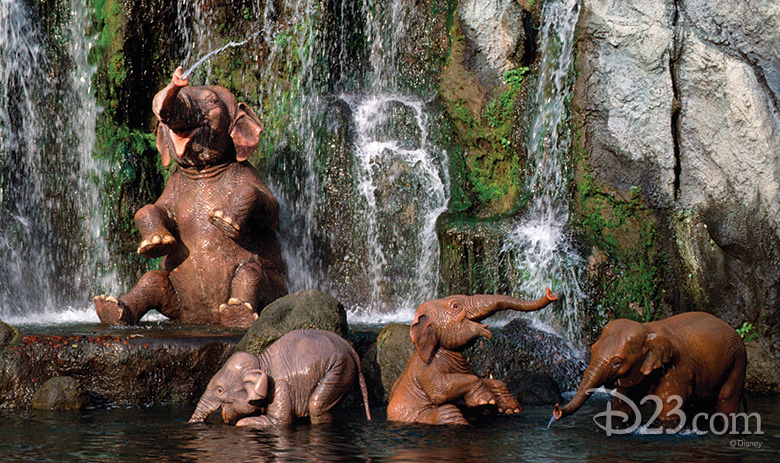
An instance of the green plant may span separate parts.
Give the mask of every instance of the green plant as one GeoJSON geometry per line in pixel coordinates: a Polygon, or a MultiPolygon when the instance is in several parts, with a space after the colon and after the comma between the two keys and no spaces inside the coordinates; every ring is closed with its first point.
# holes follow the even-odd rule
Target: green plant
{"type": "Polygon", "coordinates": [[[752,323],[744,322],[741,327],[736,329],[736,331],[740,336],[744,342],[750,342],[758,338],[760,335],[756,328],[752,323]]]}

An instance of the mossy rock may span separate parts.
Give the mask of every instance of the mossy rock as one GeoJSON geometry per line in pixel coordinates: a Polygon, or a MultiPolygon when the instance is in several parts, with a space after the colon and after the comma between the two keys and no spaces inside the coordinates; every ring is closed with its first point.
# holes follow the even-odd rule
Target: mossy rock
{"type": "Polygon", "coordinates": [[[257,355],[261,353],[271,344],[290,331],[298,329],[319,329],[331,331],[343,337],[348,340],[348,327],[346,317],[346,312],[342,304],[332,296],[316,289],[299,291],[283,297],[266,306],[241,340],[236,347],[236,351],[244,351],[257,355]]]}

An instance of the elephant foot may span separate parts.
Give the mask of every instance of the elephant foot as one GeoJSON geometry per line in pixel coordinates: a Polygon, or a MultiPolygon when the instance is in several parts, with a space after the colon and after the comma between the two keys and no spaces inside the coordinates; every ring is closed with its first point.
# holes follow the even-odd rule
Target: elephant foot
{"type": "Polygon", "coordinates": [[[130,318],[131,313],[125,305],[113,296],[108,296],[102,295],[94,298],[95,309],[102,324],[117,325],[127,325],[133,322],[130,318]]]}
{"type": "Polygon", "coordinates": [[[170,253],[176,245],[176,239],[170,234],[165,233],[163,234],[155,234],[148,238],[143,239],[138,248],[137,253],[146,257],[151,258],[161,257],[170,253]]]}
{"type": "Polygon", "coordinates": [[[220,209],[216,209],[209,214],[209,222],[216,227],[231,239],[238,239],[240,236],[240,227],[230,216],[220,209]]]}
{"type": "Polygon", "coordinates": [[[224,326],[236,328],[249,328],[258,317],[258,313],[255,313],[251,304],[243,302],[236,298],[230,298],[228,303],[220,305],[219,309],[220,315],[220,323],[224,326]]]}

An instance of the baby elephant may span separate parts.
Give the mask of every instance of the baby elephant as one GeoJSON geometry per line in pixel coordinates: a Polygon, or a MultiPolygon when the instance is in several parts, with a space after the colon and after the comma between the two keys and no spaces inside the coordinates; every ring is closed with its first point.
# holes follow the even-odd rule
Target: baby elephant
{"type": "Polygon", "coordinates": [[[258,356],[245,352],[238,352],[232,355],[210,381],[189,422],[203,422],[209,414],[221,407],[224,423],[234,423],[238,426],[262,426],[291,423],[297,418],[309,417],[312,424],[329,422],[332,418],[329,412],[353,386],[356,376],[359,381],[367,419],[371,420],[367,394],[367,389],[358,355],[346,340],[331,332],[322,330],[294,330],[283,336],[258,356]]]}
{"type": "Polygon", "coordinates": [[[413,422],[428,424],[469,424],[458,405],[462,401],[466,408],[488,405],[494,405],[500,413],[512,414],[520,412],[520,406],[503,382],[489,378],[480,378],[473,374],[462,352],[479,337],[491,338],[491,332],[479,321],[501,310],[530,311],[539,310],[558,298],[548,287],[545,295],[534,301],[519,300],[508,296],[479,295],[469,296],[457,295],[425,302],[417,309],[414,320],[410,328],[410,335],[415,347],[405,370],[393,386],[387,410],[387,418],[392,421],[413,422]]]}

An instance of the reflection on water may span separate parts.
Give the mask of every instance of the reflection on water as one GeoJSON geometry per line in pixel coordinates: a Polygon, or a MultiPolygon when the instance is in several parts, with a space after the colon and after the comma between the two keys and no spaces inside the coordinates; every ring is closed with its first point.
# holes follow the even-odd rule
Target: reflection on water
{"type": "Polygon", "coordinates": [[[527,406],[519,416],[491,418],[475,424],[465,433],[463,427],[440,427],[391,423],[386,421],[382,410],[374,410],[375,420],[368,423],[358,410],[338,412],[334,424],[323,426],[300,425],[262,430],[250,430],[222,425],[214,415],[206,424],[188,424],[193,406],[90,410],[80,413],[21,411],[1,411],[0,453],[5,461],[81,461],[100,462],[183,461],[344,462],[349,461],[382,462],[412,462],[581,461],[594,462],[611,461],[760,462],[775,461],[780,449],[780,420],[775,414],[780,407],[780,398],[753,397],[749,401],[750,411],[760,413],[764,435],[731,436],[701,435],[633,435],[609,437],[593,423],[592,416],[604,410],[605,400],[592,400],[576,414],[545,429],[551,410],[551,406],[527,406]],[[761,448],[744,448],[744,442],[760,443],[761,448]],[[731,441],[741,438],[743,447],[732,447],[731,441]]]}

